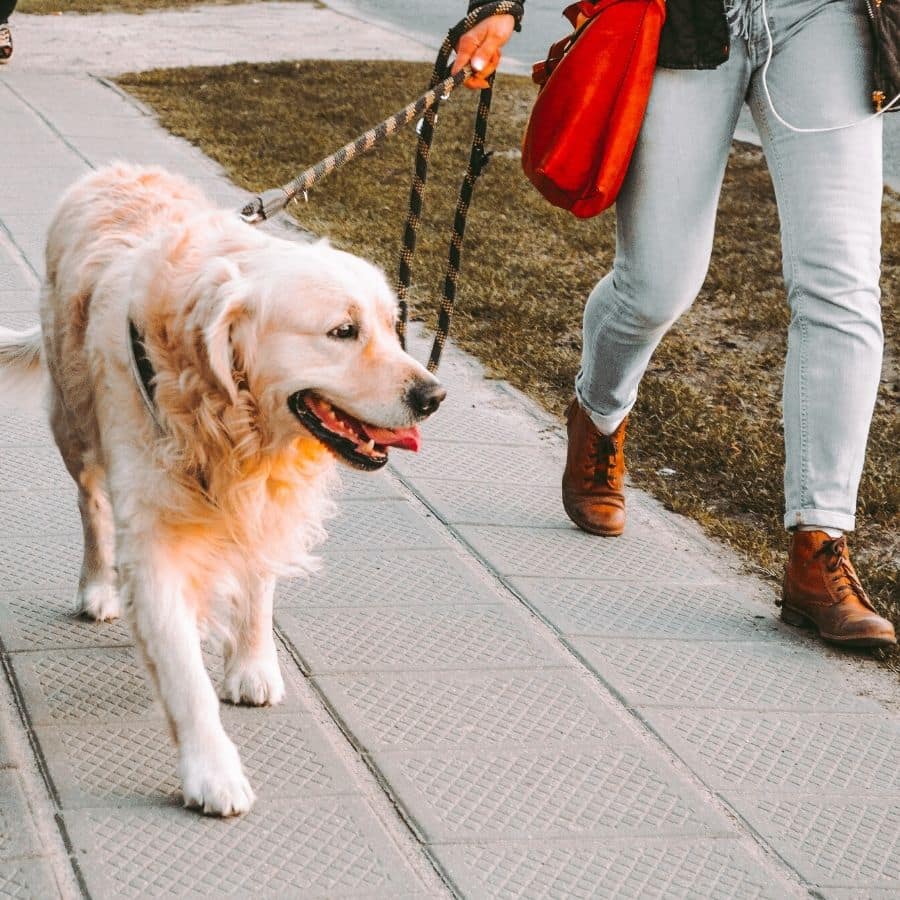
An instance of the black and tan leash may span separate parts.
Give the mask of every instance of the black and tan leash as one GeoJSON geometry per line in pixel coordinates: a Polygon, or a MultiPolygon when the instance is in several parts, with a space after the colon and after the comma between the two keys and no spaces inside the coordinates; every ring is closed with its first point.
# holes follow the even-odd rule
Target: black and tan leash
{"type": "MultiPolygon", "coordinates": [[[[351,160],[365,153],[415,119],[421,117],[414,172],[400,258],[397,292],[399,303],[398,335],[405,349],[409,289],[417,236],[423,205],[429,155],[434,136],[436,116],[440,102],[474,73],[468,66],[453,76],[448,74],[448,61],[460,38],[475,25],[493,15],[512,14],[520,23],[524,7],[516,0],[497,0],[474,9],[449,31],[437,55],[428,91],[402,109],[300,174],[283,186],[266,191],[250,200],[240,211],[241,219],[250,224],[258,224],[278,213],[298,196],[305,196],[314,185],[351,160]]],[[[436,370],[447,338],[459,279],[461,252],[468,213],[476,181],[489,159],[485,146],[493,80],[491,75],[488,87],[480,91],[470,155],[457,200],[435,336],[427,366],[430,372],[436,370]]]]}

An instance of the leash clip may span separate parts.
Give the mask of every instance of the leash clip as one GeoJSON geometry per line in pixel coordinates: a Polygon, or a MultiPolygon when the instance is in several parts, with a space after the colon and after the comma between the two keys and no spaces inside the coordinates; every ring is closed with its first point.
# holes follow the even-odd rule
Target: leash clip
{"type": "Polygon", "coordinates": [[[293,198],[281,187],[268,190],[249,201],[240,211],[239,215],[243,221],[249,224],[256,224],[269,219],[274,215],[283,210],[293,198]]]}

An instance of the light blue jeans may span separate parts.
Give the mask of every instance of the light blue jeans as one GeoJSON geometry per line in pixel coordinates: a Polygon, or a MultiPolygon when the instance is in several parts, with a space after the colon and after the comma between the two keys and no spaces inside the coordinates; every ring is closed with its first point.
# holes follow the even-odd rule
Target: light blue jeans
{"type": "MultiPolygon", "coordinates": [[[[617,244],[614,268],[592,291],[585,311],[582,367],[576,381],[576,395],[600,430],[609,433],[630,410],[651,355],[669,327],[689,308],[703,284],[709,263],[719,193],[739,112],[745,99],[751,107],[775,187],[781,224],[783,270],[791,313],[783,394],[785,445],[785,526],[811,525],[846,530],[854,528],[857,491],[880,374],[883,342],[880,312],[880,213],[882,193],[881,119],[832,132],[799,135],[780,124],[772,114],[762,91],[761,72],[768,47],[759,0],[744,0],[752,5],[749,40],[734,39],[729,61],[716,70],[657,70],[645,119],[628,176],[617,201],[617,244]]],[[[767,79],[774,106],[785,120],[798,127],[820,127],[855,122],[870,114],[871,39],[862,0],[766,0],[775,51],[767,79]]]]}

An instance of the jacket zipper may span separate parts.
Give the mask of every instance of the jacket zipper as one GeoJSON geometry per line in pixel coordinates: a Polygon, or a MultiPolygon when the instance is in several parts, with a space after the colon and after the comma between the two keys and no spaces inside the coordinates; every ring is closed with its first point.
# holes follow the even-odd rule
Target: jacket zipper
{"type": "Polygon", "coordinates": [[[872,28],[873,34],[873,70],[875,86],[871,96],[876,112],[880,112],[886,99],[886,95],[879,85],[880,61],[880,34],[879,13],[882,0],[865,0],[865,4],[872,28]]]}

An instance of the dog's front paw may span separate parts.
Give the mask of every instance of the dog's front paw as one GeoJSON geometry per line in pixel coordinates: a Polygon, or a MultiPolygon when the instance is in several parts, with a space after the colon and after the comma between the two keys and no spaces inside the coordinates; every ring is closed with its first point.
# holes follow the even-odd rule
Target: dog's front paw
{"type": "Polygon", "coordinates": [[[255,795],[243,772],[239,756],[233,744],[226,738],[213,750],[208,745],[200,752],[183,751],[180,766],[185,807],[197,809],[207,815],[227,817],[243,814],[251,808],[255,800],[255,795]]]}
{"type": "Polygon", "coordinates": [[[233,663],[227,666],[224,681],[220,690],[220,698],[228,703],[256,706],[276,705],[284,699],[285,688],[277,658],[273,655],[273,659],[256,659],[233,663]]]}
{"type": "Polygon", "coordinates": [[[111,621],[119,618],[121,611],[121,606],[118,593],[114,586],[106,583],[98,582],[89,582],[76,593],[76,613],[98,621],[111,621]]]}

